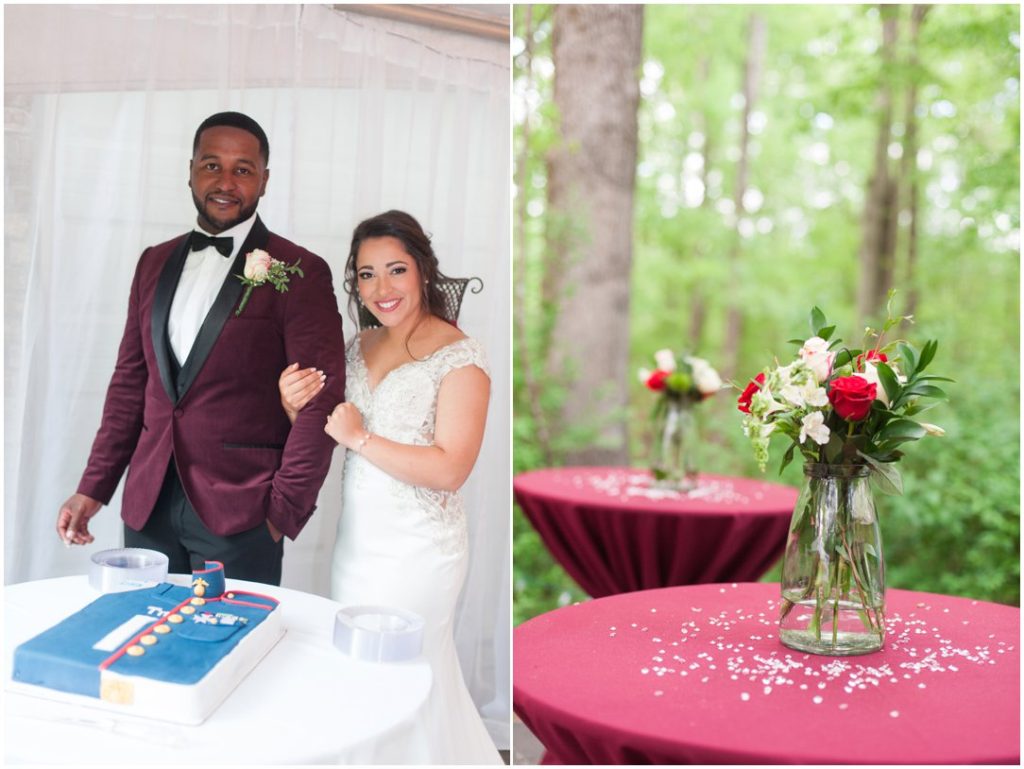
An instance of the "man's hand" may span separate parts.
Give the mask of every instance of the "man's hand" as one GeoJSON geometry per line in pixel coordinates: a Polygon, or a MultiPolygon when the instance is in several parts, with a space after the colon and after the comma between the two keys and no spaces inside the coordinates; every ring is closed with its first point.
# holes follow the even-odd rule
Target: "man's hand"
{"type": "Polygon", "coordinates": [[[66,545],[77,544],[82,545],[92,543],[95,539],[88,531],[88,521],[102,508],[102,503],[83,494],[75,493],[60,507],[56,528],[59,536],[66,545]]]}
{"type": "Polygon", "coordinates": [[[275,543],[280,541],[283,536],[282,532],[276,528],[272,522],[267,518],[267,526],[275,543]]]}

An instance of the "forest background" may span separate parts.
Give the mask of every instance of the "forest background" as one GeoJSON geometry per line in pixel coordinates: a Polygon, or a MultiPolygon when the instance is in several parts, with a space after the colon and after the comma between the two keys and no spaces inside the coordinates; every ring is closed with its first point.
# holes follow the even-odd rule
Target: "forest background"
{"type": "MultiPolygon", "coordinates": [[[[941,342],[931,371],[954,378],[948,401],[928,414],[947,434],[911,445],[901,463],[903,496],[878,496],[889,586],[973,597],[1019,605],[1020,346],[1019,341],[1019,7],[1014,5],[856,6],[514,6],[514,13],[515,222],[514,319],[514,471],[569,464],[644,464],[652,399],[634,374],[665,346],[701,356],[739,386],[779,356],[783,363],[795,349],[786,340],[809,335],[806,319],[811,306],[820,306],[850,344],[862,342],[864,325],[880,326],[889,289],[896,288],[895,310],[915,317],[899,333],[919,346],[932,337],[941,342]]],[[[514,514],[515,623],[586,596],[552,559],[518,507],[514,514]]],[[[700,406],[702,472],[754,477],[759,475],[736,408],[736,390],[726,390],[700,406]]],[[[800,486],[799,462],[776,475],[782,449],[775,445],[766,479],[800,486]]],[[[763,579],[777,581],[778,566],[763,579]]]]}

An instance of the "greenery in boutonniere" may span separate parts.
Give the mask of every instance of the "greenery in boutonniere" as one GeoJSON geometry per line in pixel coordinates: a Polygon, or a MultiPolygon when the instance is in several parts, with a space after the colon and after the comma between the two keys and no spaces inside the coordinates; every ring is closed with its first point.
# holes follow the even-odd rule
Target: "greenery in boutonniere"
{"type": "Polygon", "coordinates": [[[239,316],[244,309],[254,288],[269,282],[279,292],[287,292],[291,274],[296,274],[301,278],[305,276],[299,265],[302,260],[297,260],[293,265],[287,265],[281,261],[272,258],[269,253],[261,249],[255,249],[246,255],[244,274],[237,276],[246,288],[235,315],[239,316]]]}

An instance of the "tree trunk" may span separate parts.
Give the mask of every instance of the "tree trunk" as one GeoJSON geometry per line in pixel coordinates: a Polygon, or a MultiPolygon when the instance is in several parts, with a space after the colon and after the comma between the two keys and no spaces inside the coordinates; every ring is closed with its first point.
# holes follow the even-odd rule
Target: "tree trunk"
{"type": "Polygon", "coordinates": [[[907,88],[905,119],[906,128],[902,169],[902,177],[906,187],[906,202],[905,209],[908,215],[905,272],[904,283],[907,288],[907,299],[903,314],[914,315],[918,301],[918,292],[916,284],[916,267],[918,252],[918,235],[919,181],[916,158],[918,149],[917,136],[917,119],[916,115],[919,56],[918,46],[920,29],[930,6],[926,5],[913,5],[911,15],[909,64],[910,76],[907,88]]]}
{"type": "Polygon", "coordinates": [[[548,208],[550,261],[560,263],[560,274],[553,283],[560,299],[549,359],[550,371],[572,382],[562,413],[565,426],[592,426],[599,432],[590,448],[569,452],[567,462],[625,464],[627,456],[625,413],[627,405],[630,273],[632,258],[634,199],[643,7],[638,5],[556,5],[552,43],[554,66],[554,99],[560,119],[561,142],[548,156],[548,208]]]}
{"type": "Polygon", "coordinates": [[[891,82],[897,35],[898,7],[884,5],[880,7],[883,28],[882,61],[878,98],[878,129],[875,148],[873,170],[868,186],[862,221],[862,239],[859,253],[860,275],[857,302],[859,324],[862,328],[883,304],[892,281],[892,259],[894,252],[897,199],[895,185],[889,170],[888,148],[891,141],[893,102],[891,82]]]}
{"type": "Polygon", "coordinates": [[[758,83],[765,47],[765,24],[763,18],[755,12],[749,16],[747,50],[743,84],[744,104],[743,108],[739,157],[734,188],[734,206],[736,227],[728,256],[729,273],[731,277],[728,292],[728,309],[725,339],[722,359],[723,371],[726,378],[732,377],[737,369],[739,347],[742,334],[742,317],[741,298],[738,290],[742,283],[742,270],[740,264],[741,240],[739,225],[745,212],[743,200],[747,188],[749,171],[749,121],[757,96],[758,83]]]}

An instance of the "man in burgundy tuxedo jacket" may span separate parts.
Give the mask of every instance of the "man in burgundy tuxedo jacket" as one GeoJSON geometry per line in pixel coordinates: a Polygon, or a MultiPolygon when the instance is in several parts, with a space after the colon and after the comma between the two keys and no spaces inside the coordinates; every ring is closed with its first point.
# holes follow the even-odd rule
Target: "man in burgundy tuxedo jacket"
{"type": "Polygon", "coordinates": [[[260,126],[243,114],[228,112],[209,117],[196,131],[189,181],[201,229],[144,250],[138,263],[129,298],[128,317],[104,407],[102,421],[78,490],[59,510],[57,529],[65,543],[92,543],[87,521],[111,498],[127,466],[122,505],[126,546],[155,548],[169,555],[171,572],[188,573],[208,560],[224,562],[227,576],[279,584],[284,534],[294,539],[312,514],[336,444],[323,430],[327,416],[344,395],[344,340],[330,270],[324,259],[267,230],[255,212],[268,180],[269,145],[260,126]],[[277,379],[284,368],[296,360],[320,370],[326,386],[291,425],[280,402],[277,379]],[[255,287],[241,309],[246,255],[258,248],[273,258],[302,270],[288,275],[287,291],[279,292],[269,281],[255,287]]]}

